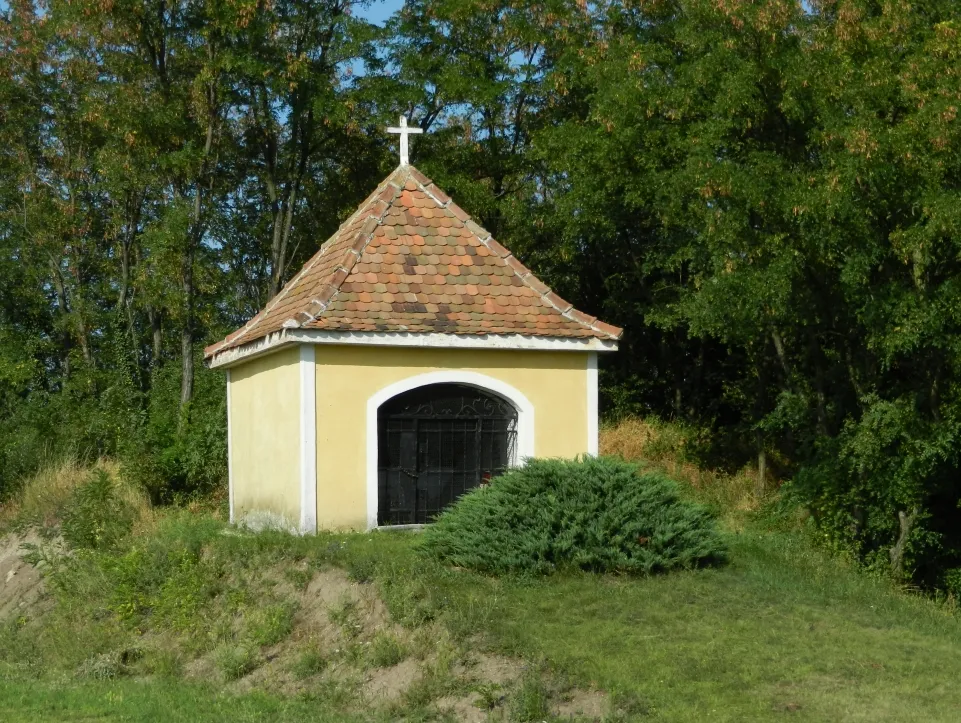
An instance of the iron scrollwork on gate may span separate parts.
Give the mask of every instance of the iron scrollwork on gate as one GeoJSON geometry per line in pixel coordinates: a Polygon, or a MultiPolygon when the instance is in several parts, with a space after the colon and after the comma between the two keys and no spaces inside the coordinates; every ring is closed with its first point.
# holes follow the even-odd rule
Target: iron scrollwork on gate
{"type": "MultiPolygon", "coordinates": [[[[396,417],[417,418],[457,419],[464,418],[516,419],[516,411],[509,403],[499,398],[486,395],[469,387],[463,387],[471,393],[455,393],[435,398],[413,398],[400,409],[395,408],[391,414],[396,417]]],[[[454,385],[435,385],[445,387],[454,385]]],[[[432,387],[421,388],[430,390],[432,387]]]]}
{"type": "Polygon", "coordinates": [[[501,398],[470,386],[457,384],[437,384],[419,388],[390,399],[378,410],[379,484],[379,524],[406,524],[427,522],[463,493],[486,482],[506,469],[514,458],[517,432],[517,413],[513,406],[501,398]]]}

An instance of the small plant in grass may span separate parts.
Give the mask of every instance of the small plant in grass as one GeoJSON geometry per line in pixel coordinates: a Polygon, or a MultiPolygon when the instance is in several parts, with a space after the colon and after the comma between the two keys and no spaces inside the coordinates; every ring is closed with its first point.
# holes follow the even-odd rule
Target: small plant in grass
{"type": "Polygon", "coordinates": [[[371,641],[368,654],[368,661],[371,666],[384,668],[396,665],[408,657],[409,653],[407,646],[393,635],[383,632],[378,632],[371,641]]]}
{"type": "Polygon", "coordinates": [[[311,646],[302,650],[293,661],[290,669],[293,675],[299,679],[306,679],[322,672],[328,667],[328,660],[317,647],[311,646]]]}
{"type": "Polygon", "coordinates": [[[105,653],[93,657],[83,662],[79,667],[77,671],[77,677],[84,679],[103,680],[107,680],[114,679],[126,673],[125,668],[120,661],[118,656],[114,653],[105,653]]]}
{"type": "Polygon", "coordinates": [[[348,680],[322,680],[313,684],[311,695],[315,699],[324,703],[334,709],[340,708],[342,709],[354,704],[359,696],[356,684],[348,680]]]}
{"type": "Polygon", "coordinates": [[[647,574],[720,561],[725,558],[725,547],[711,512],[705,507],[681,499],[678,485],[661,473],[641,471],[637,466],[618,459],[588,457],[577,460],[529,460],[525,465],[496,479],[489,487],[473,490],[447,509],[423,535],[424,550],[450,564],[496,574],[512,572],[546,574],[560,569],[647,574]]]}
{"type": "Polygon", "coordinates": [[[377,563],[373,557],[365,556],[360,556],[349,558],[347,566],[348,576],[354,581],[363,584],[371,582],[375,578],[377,563]]]}
{"type": "Polygon", "coordinates": [[[144,652],[138,648],[131,648],[97,655],[83,662],[77,670],[77,677],[98,680],[107,680],[126,675],[130,672],[130,665],[141,659],[144,652]]]}
{"type": "Polygon", "coordinates": [[[134,510],[119,495],[113,481],[105,469],[94,470],[89,479],[75,489],[67,501],[64,509],[61,531],[65,542],[73,549],[106,549],[114,547],[129,533],[134,521],[134,510]]]}
{"type": "Polygon", "coordinates": [[[553,718],[550,709],[550,694],[541,676],[537,671],[532,669],[527,671],[517,687],[512,693],[509,698],[510,720],[519,723],[525,723],[548,720],[553,718]]]}
{"type": "Polygon", "coordinates": [[[465,694],[468,690],[468,686],[456,676],[454,670],[458,657],[458,650],[446,641],[438,639],[433,660],[425,661],[421,667],[421,674],[403,695],[405,703],[415,708],[423,708],[439,698],[455,694],[465,694]]]}
{"type": "Polygon", "coordinates": [[[313,571],[309,569],[289,568],[284,571],[284,576],[298,591],[306,591],[313,576],[313,571]]]}
{"type": "Polygon", "coordinates": [[[612,723],[617,723],[620,721],[632,721],[642,717],[646,717],[652,715],[653,711],[649,703],[645,702],[642,698],[632,691],[614,691],[611,696],[611,706],[612,710],[611,719],[612,723]]]}
{"type": "Polygon", "coordinates": [[[256,651],[246,646],[226,645],[217,650],[215,654],[215,664],[227,681],[232,681],[244,677],[259,666],[260,660],[256,651]]]}
{"type": "Polygon", "coordinates": [[[344,635],[347,640],[355,640],[363,629],[358,617],[357,602],[345,597],[341,602],[340,605],[332,607],[329,612],[329,617],[331,621],[340,627],[344,635]]]}
{"type": "Polygon", "coordinates": [[[205,625],[205,617],[208,612],[210,603],[221,591],[220,579],[223,573],[213,561],[204,559],[187,549],[166,552],[167,578],[161,585],[153,605],[157,618],[178,631],[189,632],[205,625]]]}
{"type": "Polygon", "coordinates": [[[296,607],[294,603],[288,601],[267,606],[258,611],[252,617],[249,628],[252,639],[259,645],[264,646],[274,645],[285,639],[291,632],[293,628],[293,620],[296,607]]]}
{"type": "Polygon", "coordinates": [[[479,709],[490,711],[494,709],[503,702],[505,695],[502,685],[494,683],[483,683],[475,685],[473,689],[477,694],[477,698],[474,703],[479,709]]]}
{"type": "Polygon", "coordinates": [[[954,568],[947,571],[944,576],[944,587],[946,592],[955,600],[961,599],[961,568],[954,568]]]}
{"type": "Polygon", "coordinates": [[[145,656],[143,668],[146,673],[165,679],[175,679],[180,677],[183,671],[183,660],[181,654],[175,649],[165,649],[167,648],[153,651],[145,656]]]}

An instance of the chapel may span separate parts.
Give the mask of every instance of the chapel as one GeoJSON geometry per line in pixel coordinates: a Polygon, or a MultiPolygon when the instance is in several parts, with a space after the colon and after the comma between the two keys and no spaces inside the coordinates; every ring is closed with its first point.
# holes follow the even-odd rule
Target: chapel
{"type": "Polygon", "coordinates": [[[401,162],[265,308],[241,328],[204,350],[208,366],[226,370],[230,509],[231,521],[311,533],[321,529],[364,529],[425,524],[459,496],[529,457],[568,457],[598,453],[597,354],[616,350],[622,330],[581,312],[554,293],[406,159],[406,134],[401,136],[401,162]]]}

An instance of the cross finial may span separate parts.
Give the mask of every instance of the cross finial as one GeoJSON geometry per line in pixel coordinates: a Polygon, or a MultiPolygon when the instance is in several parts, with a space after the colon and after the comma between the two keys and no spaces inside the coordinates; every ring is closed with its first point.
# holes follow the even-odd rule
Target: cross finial
{"type": "Polygon", "coordinates": [[[405,166],[409,164],[408,140],[408,134],[420,134],[424,131],[418,127],[408,127],[406,116],[400,116],[399,123],[399,127],[388,127],[386,132],[400,135],[400,165],[405,166]]]}

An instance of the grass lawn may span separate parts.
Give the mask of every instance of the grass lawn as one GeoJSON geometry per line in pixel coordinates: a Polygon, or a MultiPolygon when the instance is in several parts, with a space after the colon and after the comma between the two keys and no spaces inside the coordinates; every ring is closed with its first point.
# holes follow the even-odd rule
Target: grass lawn
{"type": "Polygon", "coordinates": [[[523,655],[540,656],[572,676],[633,698],[635,710],[659,720],[936,721],[961,721],[961,627],[957,618],[929,602],[894,593],[883,584],[865,578],[811,550],[788,535],[742,534],[733,538],[733,563],[725,569],[690,572],[640,580],[571,577],[529,584],[498,584],[497,610],[489,616],[487,626],[501,647],[523,655]]]}
{"type": "MultiPolygon", "coordinates": [[[[641,578],[585,575],[497,579],[440,565],[417,553],[418,535],[394,533],[297,537],[277,532],[240,534],[208,514],[157,510],[156,519],[117,550],[66,558],[55,608],[27,622],[10,620],[0,626],[0,720],[398,720],[436,720],[434,701],[446,694],[441,670],[433,690],[423,686],[391,707],[370,712],[363,704],[337,708],[320,674],[299,683],[295,692],[247,686],[215,669],[190,683],[185,669],[229,645],[247,645],[262,666],[288,638],[298,646],[296,620],[285,594],[307,590],[312,576],[339,567],[355,584],[379,594],[393,618],[413,634],[426,633],[428,649],[447,644],[430,637],[443,628],[456,648],[514,655],[581,690],[594,687],[612,694],[612,721],[960,721],[961,710],[961,621],[955,608],[903,593],[816,549],[799,534],[765,531],[748,525],[740,532],[729,532],[730,563],[722,567],[641,578]],[[89,662],[142,646],[140,662],[111,669],[112,680],[91,678],[89,662]],[[177,650],[157,659],[146,641],[168,641],[177,650]],[[282,571],[280,582],[258,578],[266,570],[282,571]]],[[[359,638],[350,649],[324,651],[332,665],[349,659],[366,666],[359,638]]],[[[523,717],[510,702],[502,707],[512,720],[544,720],[543,716],[523,717]]]]}
{"type": "Polygon", "coordinates": [[[261,693],[241,695],[224,695],[213,686],[189,684],[171,681],[139,681],[123,680],[81,684],[60,684],[49,682],[19,680],[13,681],[0,678],[0,720],[15,723],[25,722],[38,723],[93,720],[100,721],[153,721],[197,723],[229,720],[240,723],[250,721],[315,721],[319,723],[348,723],[365,719],[323,710],[323,702],[307,698],[287,699],[261,693]]]}

